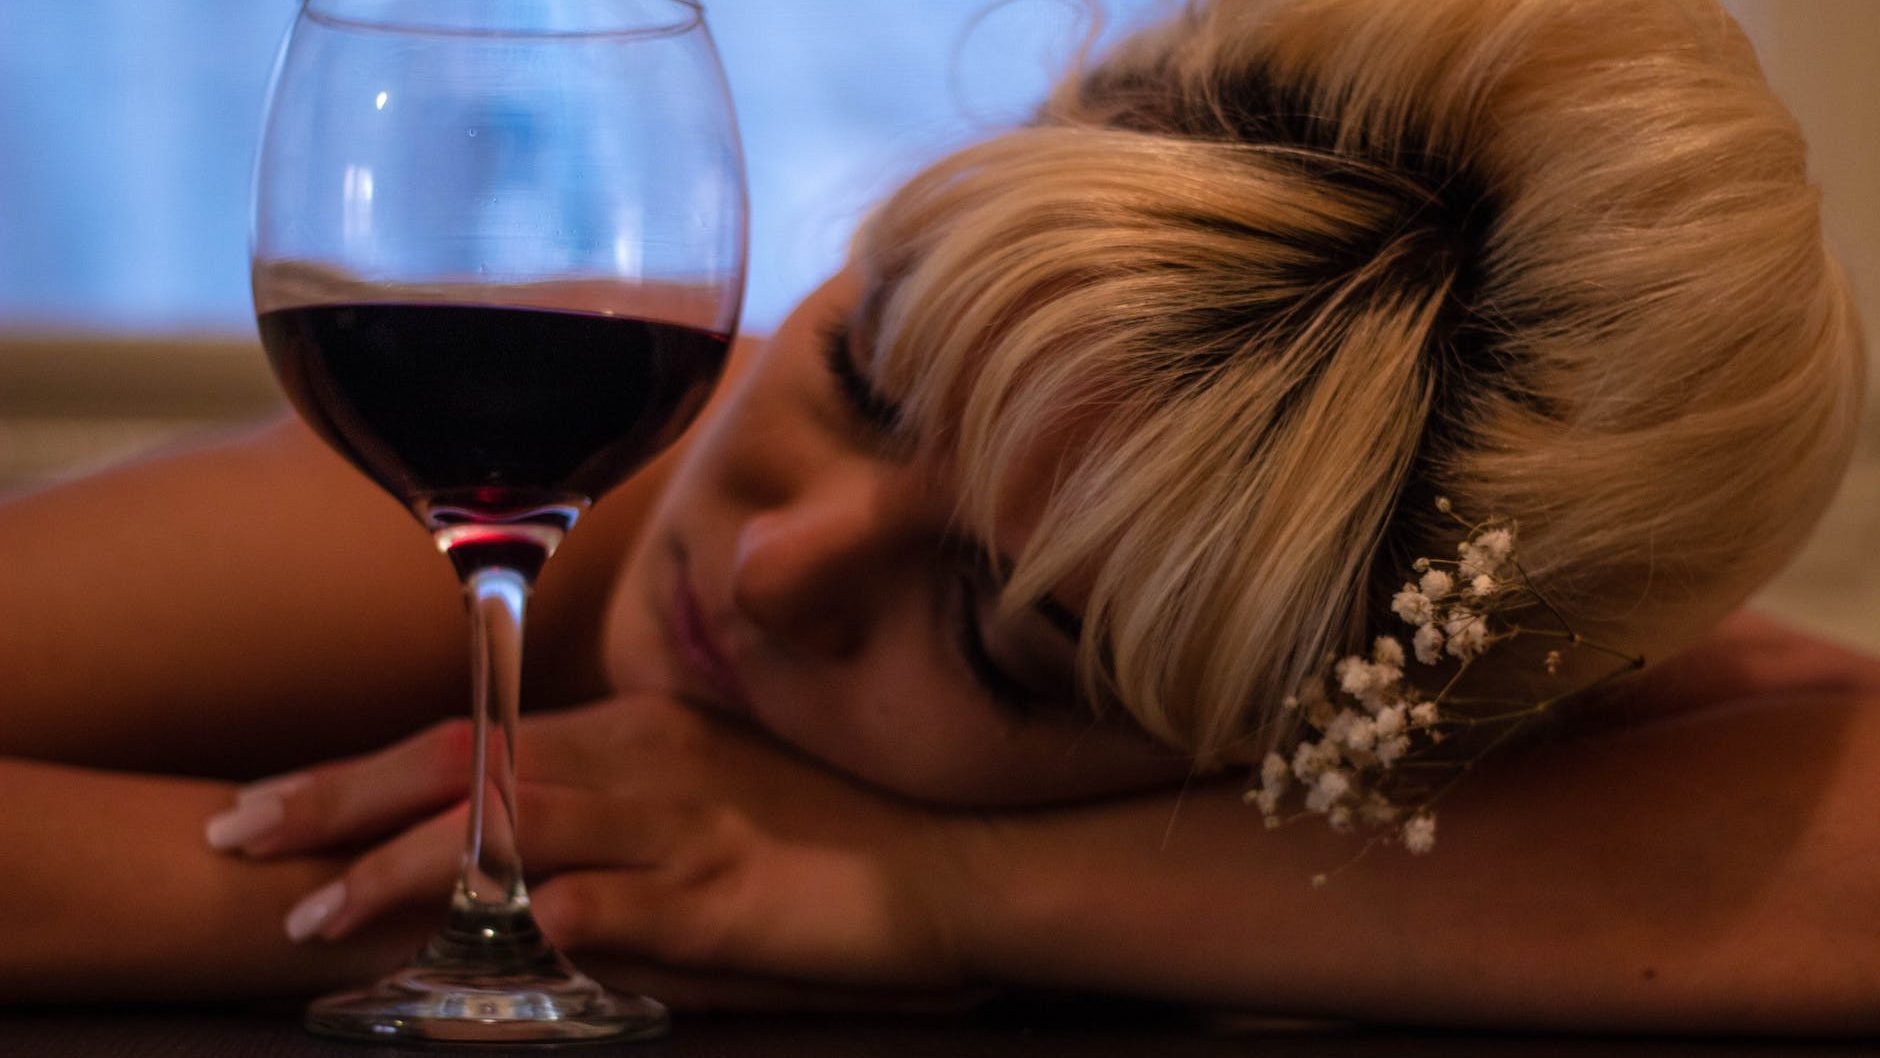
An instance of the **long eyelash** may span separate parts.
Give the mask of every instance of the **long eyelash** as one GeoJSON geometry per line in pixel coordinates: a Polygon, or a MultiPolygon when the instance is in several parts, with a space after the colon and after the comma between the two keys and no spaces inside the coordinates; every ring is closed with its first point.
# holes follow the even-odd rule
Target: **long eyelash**
{"type": "Polygon", "coordinates": [[[959,598],[956,610],[956,636],[959,650],[977,682],[999,705],[1023,717],[1035,712],[1035,694],[999,667],[987,648],[977,614],[970,577],[963,575],[958,578],[959,598]]]}
{"type": "Polygon", "coordinates": [[[823,356],[828,369],[835,378],[846,400],[870,427],[883,434],[892,434],[900,424],[900,408],[879,395],[857,368],[848,352],[850,329],[846,322],[838,321],[827,326],[822,333],[823,356]]]}

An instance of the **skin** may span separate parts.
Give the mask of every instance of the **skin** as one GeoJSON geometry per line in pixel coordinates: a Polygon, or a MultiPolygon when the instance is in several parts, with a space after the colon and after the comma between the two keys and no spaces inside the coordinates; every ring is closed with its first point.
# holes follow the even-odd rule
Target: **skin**
{"type": "MultiPolygon", "coordinates": [[[[679,446],[594,511],[544,575],[531,623],[532,715],[520,731],[522,848],[542,926],[604,981],[692,1007],[946,1006],[1010,985],[1121,991],[1189,1002],[1440,1024],[1834,1032],[1872,1026],[1880,997],[1862,958],[1880,936],[1866,852],[1874,847],[1880,665],[1751,617],[1734,617],[1610,704],[1601,735],[1557,740],[1482,766],[1446,806],[1438,854],[1416,859],[1388,849],[1352,861],[1353,843],[1315,826],[1265,832],[1239,801],[1238,783],[1190,780],[1187,764],[1129,734],[1049,708],[1015,718],[973,685],[945,611],[963,547],[948,534],[945,470],[875,448],[826,375],[814,337],[854,296],[845,276],[808,301],[767,346],[745,345],[715,401],[679,446]],[[680,569],[740,693],[670,635],[673,585],[680,569]],[[1305,880],[1347,864],[1324,890],[1305,880]]],[[[106,995],[173,999],[325,990],[391,967],[420,939],[457,864],[468,738],[458,712],[462,638],[448,574],[406,517],[295,425],[0,505],[0,540],[36,559],[0,590],[11,613],[33,613],[0,646],[12,684],[0,750],[0,843],[32,916],[0,957],[0,983],[22,1000],[106,995]],[[276,823],[211,851],[201,824],[239,804],[234,784],[270,762],[294,772],[244,797],[279,810],[276,823]],[[338,882],[342,899],[293,946],[279,924],[298,899],[338,882]],[[74,805],[85,805],[86,841],[71,840],[74,805]],[[188,770],[210,778],[178,779],[126,770],[188,770]]],[[[1052,633],[1030,615],[986,630],[995,654],[1049,653],[1052,633]]],[[[995,547],[1022,547],[1023,519],[995,547]]]]}
{"type": "MultiPolygon", "coordinates": [[[[1603,741],[1543,746],[1512,767],[1485,766],[1447,811],[1442,856],[1411,862],[1384,852],[1343,869],[1329,897],[1303,881],[1351,858],[1350,843],[1309,826],[1255,840],[1235,784],[1187,783],[1187,765],[1135,737],[1052,710],[1016,719],[980,691],[957,656],[943,611],[962,550],[946,522],[953,496],[944,468],[882,451],[842,403],[817,349],[818,336],[853,306],[855,278],[842,275],[810,299],[763,349],[751,351],[674,459],[611,599],[601,652],[617,696],[528,726],[521,741],[525,774],[555,778],[524,784],[524,858],[540,873],[535,906],[550,934],[623,982],[639,980],[614,962],[626,951],[667,964],[814,986],[795,1003],[952,1001],[989,981],[1147,992],[1172,999],[1417,1021],[1623,1027],[1835,1027],[1869,998],[1821,914],[1825,893],[1865,894],[1862,879],[1828,869],[1807,885],[1805,865],[1835,863],[1864,833],[1816,821],[1864,803],[1867,781],[1847,766],[1873,738],[1854,703],[1880,688],[1875,664],[1745,616],[1581,722],[1610,729],[1603,741]],[[733,681],[688,650],[672,600],[681,576],[733,681]],[[1716,841],[1710,828],[1670,841],[1692,817],[1727,819],[1762,842],[1716,841]],[[1803,967],[1794,978],[1744,972],[1720,990],[1708,967],[1716,964],[1803,967]],[[1685,931],[1655,929],[1635,909],[1675,906],[1685,931]],[[958,810],[1001,805],[1059,805],[1040,814],[958,810]],[[1604,906],[1611,925],[1588,936],[1583,923],[1604,906]],[[1526,769],[1579,780],[1534,787],[1526,769]],[[1327,915],[1358,925],[1328,935],[1327,915]],[[1737,777],[1721,792],[1706,775],[1737,777]],[[1537,850],[1532,833],[1561,836],[1537,850]]],[[[251,856],[321,850],[364,833],[397,832],[344,873],[345,903],[317,936],[345,939],[386,911],[449,883],[461,823],[450,811],[396,832],[455,801],[463,738],[449,727],[390,751],[316,773],[311,788],[361,798],[354,815],[306,810],[251,856]]],[[[1032,626],[988,630],[995,652],[1052,635],[1032,626]]],[[[998,548],[1022,548],[1025,523],[1017,518],[998,548]]]]}
{"type": "MultiPolygon", "coordinates": [[[[928,453],[894,454],[846,402],[824,361],[821,336],[856,307],[858,279],[844,272],[810,297],[731,379],[688,442],[642,532],[613,597],[604,635],[608,674],[616,690],[660,690],[746,717],[787,744],[874,785],[923,801],[979,806],[1058,802],[1169,784],[1189,769],[1178,754],[1118,725],[1097,726],[1074,705],[1069,673],[1075,644],[1034,612],[998,621],[976,554],[986,546],[960,539],[951,522],[959,498],[955,475],[928,453]],[[983,623],[989,652],[1007,668],[1040,672],[1041,700],[1028,718],[1002,706],[976,683],[957,643],[955,613],[968,604],[983,623]],[[688,649],[675,596],[690,596],[719,667],[688,649]],[[962,599],[960,577],[973,577],[975,596],[962,599]]],[[[1029,526],[1009,519],[1006,539],[988,543],[1007,556],[1022,549],[1029,526]]]]}

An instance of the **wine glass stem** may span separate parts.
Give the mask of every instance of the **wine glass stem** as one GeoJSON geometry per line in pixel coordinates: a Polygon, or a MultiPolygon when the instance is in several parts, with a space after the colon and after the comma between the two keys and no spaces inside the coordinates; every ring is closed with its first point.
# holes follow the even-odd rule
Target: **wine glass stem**
{"type": "Polygon", "coordinates": [[[473,696],[473,768],[466,842],[454,905],[460,910],[493,919],[511,919],[526,909],[528,902],[516,839],[515,758],[514,741],[518,719],[524,619],[530,581],[520,572],[503,566],[485,566],[472,572],[463,580],[472,626],[473,696]]]}

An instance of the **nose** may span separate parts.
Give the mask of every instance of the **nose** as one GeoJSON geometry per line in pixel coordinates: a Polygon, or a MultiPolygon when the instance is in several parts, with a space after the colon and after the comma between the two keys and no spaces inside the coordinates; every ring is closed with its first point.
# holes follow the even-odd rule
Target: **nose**
{"type": "Polygon", "coordinates": [[[877,604],[893,578],[894,518],[881,484],[866,474],[823,476],[784,501],[749,514],[739,532],[732,570],[731,599],[740,612],[774,641],[836,660],[854,654],[863,644],[877,604]]]}

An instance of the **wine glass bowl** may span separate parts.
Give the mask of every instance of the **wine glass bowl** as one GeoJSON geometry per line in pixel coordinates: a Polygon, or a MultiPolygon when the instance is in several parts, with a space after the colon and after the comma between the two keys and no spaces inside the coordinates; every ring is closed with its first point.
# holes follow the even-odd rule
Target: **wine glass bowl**
{"type": "Polygon", "coordinates": [[[610,995],[552,951],[533,924],[515,846],[513,744],[524,611],[533,578],[589,505],[671,441],[704,403],[735,330],[745,265],[745,185],[735,122],[717,55],[696,0],[305,0],[277,63],[257,167],[252,248],[254,298],[262,341],[294,408],[330,445],[414,513],[463,580],[472,627],[476,744],[464,865],[445,926],[413,964],[369,989],[315,1002],[307,1022],[317,1031],[350,1037],[523,1042],[648,1035],[664,1028],[664,1011],[650,999],[610,995]]]}

